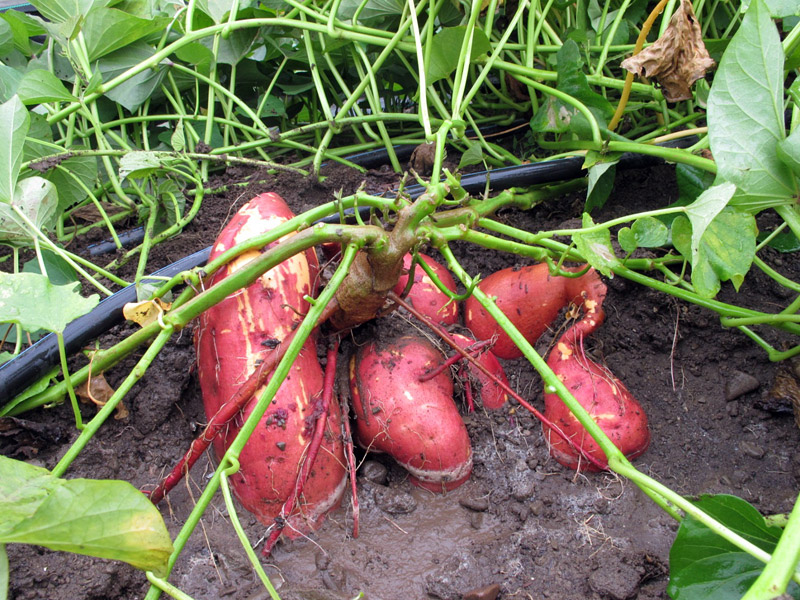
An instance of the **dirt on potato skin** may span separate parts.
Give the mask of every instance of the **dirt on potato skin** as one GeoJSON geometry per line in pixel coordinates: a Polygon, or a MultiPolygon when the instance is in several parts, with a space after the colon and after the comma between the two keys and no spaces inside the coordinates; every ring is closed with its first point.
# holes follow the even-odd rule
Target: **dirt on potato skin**
{"type": "MultiPolygon", "coordinates": [[[[369,455],[359,468],[360,536],[351,539],[352,511],[348,497],[312,537],[279,544],[272,557],[262,563],[283,599],[351,599],[362,591],[368,599],[434,598],[455,600],[486,586],[499,585],[499,598],[608,599],[617,600],[666,598],[668,553],[678,525],[630,482],[610,474],[575,474],[550,460],[539,423],[522,408],[511,405],[500,410],[463,415],[473,442],[474,470],[470,482],[443,496],[412,487],[403,471],[384,456],[369,455]]],[[[771,400],[769,391],[780,369],[742,333],[721,327],[715,314],[620,278],[608,280],[607,321],[587,342],[588,349],[622,380],[647,411],[652,433],[651,448],[635,463],[643,471],[682,494],[731,493],[745,498],[765,514],[790,511],[800,483],[800,433],[785,402],[771,400]],[[744,373],[756,379],[760,387],[728,401],[729,389],[744,373]]],[[[105,424],[68,471],[67,477],[120,478],[140,488],[152,487],[179,458],[206,420],[193,370],[194,358],[190,326],[170,343],[125,400],[131,416],[105,424]]],[[[8,546],[12,599],[126,599],[143,598],[148,586],[143,574],[124,564],[15,544],[8,546]]],[[[169,581],[195,598],[265,599],[269,597],[254,574],[229,521],[222,497],[218,493],[178,560],[169,581]]],[[[224,181],[259,181],[204,200],[200,214],[181,236],[156,248],[150,267],[158,268],[209,244],[227,220],[245,201],[261,191],[278,191],[298,212],[358,188],[364,177],[337,167],[321,185],[312,179],[229,170],[224,181]]],[[[677,194],[671,167],[622,173],[606,206],[595,218],[603,219],[664,206],[677,194]]],[[[497,218],[532,232],[574,223],[583,209],[580,193],[547,203],[525,213],[503,210],[497,218]]],[[[205,456],[160,507],[173,537],[179,531],[214,467],[213,457],[205,456]]],[[[76,436],[68,404],[23,415],[24,419],[55,425],[62,433],[31,447],[31,461],[51,468],[76,436]]],[[[792,299],[758,270],[752,270],[738,294],[726,283],[720,300],[776,311],[792,299]]],[[[470,273],[485,273],[530,260],[454,243],[455,254],[470,273]]],[[[541,381],[528,363],[522,359],[504,362],[511,385],[536,406],[543,407],[541,381]]],[[[343,342],[341,364],[352,347],[388,327],[406,330],[417,325],[398,313],[367,325],[343,342]]],[[[769,254],[769,263],[787,277],[800,281],[800,266],[792,255],[769,254]]],[[[365,188],[375,194],[393,188],[397,177],[385,170],[370,173],[365,188]]],[[[264,527],[241,508],[238,514],[253,545],[263,541],[264,527]]],[[[117,385],[138,360],[140,352],[107,373],[110,384],[117,385]]],[[[126,324],[100,339],[105,348],[134,329],[126,324]]],[[[778,348],[792,339],[765,329],[764,336],[778,348]]],[[[544,354],[555,336],[548,332],[535,346],[544,354]]]]}

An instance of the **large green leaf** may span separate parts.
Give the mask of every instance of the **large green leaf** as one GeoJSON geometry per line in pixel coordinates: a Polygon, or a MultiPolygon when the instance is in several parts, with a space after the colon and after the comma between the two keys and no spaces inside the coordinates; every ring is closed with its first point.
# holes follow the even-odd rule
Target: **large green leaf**
{"type": "MultiPolygon", "coordinates": [[[[724,539],[691,517],[687,517],[682,523],[670,551],[670,581],[667,591],[673,600],[732,600],[741,598],[765,566],[759,561],[724,539]]],[[[728,495],[702,496],[695,504],[718,521],[765,551],[772,552],[781,534],[781,529],[767,525],[764,519],[754,507],[738,497],[728,495]]],[[[795,598],[800,598],[800,587],[792,583],[787,591],[795,598]]]]}
{"type": "MultiPolygon", "coordinates": [[[[389,18],[399,17],[403,11],[405,3],[401,0],[368,0],[364,6],[358,14],[358,22],[363,24],[374,25],[389,18]]],[[[349,20],[353,18],[363,3],[362,0],[342,0],[337,15],[341,20],[349,20]]]]}
{"type": "Polygon", "coordinates": [[[0,106],[0,203],[8,203],[13,199],[22,160],[22,156],[25,139],[30,123],[29,113],[18,97],[16,95],[0,106]]]}
{"type": "MultiPolygon", "coordinates": [[[[458,66],[461,48],[468,29],[464,26],[444,28],[434,35],[431,43],[430,60],[426,74],[426,83],[429,85],[450,75],[458,66]]],[[[491,51],[491,45],[483,30],[475,29],[473,33],[470,60],[491,51]]]]}
{"type": "Polygon", "coordinates": [[[167,561],[173,549],[171,541],[162,518],[155,506],[140,492],[125,481],[80,479],[64,480],[53,477],[48,471],[25,463],[0,456],[0,543],[29,543],[53,549],[124,561],[140,569],[153,571],[160,576],[166,575],[167,561]]]}
{"type": "Polygon", "coordinates": [[[708,99],[708,121],[710,146],[718,168],[717,182],[733,182],[738,188],[736,202],[754,211],[766,207],[772,201],[797,195],[797,182],[788,167],[779,160],[776,150],[779,143],[785,136],[783,91],[784,85],[784,55],[778,31],[762,0],[753,0],[739,28],[721,59],[708,99]]]}
{"type": "Polygon", "coordinates": [[[58,207],[63,210],[72,206],[86,198],[87,194],[84,187],[80,185],[79,181],[90,190],[94,187],[98,172],[97,167],[97,158],[90,156],[74,156],[61,163],[62,168],[52,169],[46,173],[45,178],[54,184],[58,191],[58,207]]]}
{"type": "Polygon", "coordinates": [[[85,17],[93,7],[101,7],[110,3],[110,0],[31,0],[31,4],[36,8],[39,13],[49,21],[59,24],[78,18],[85,17]]]}
{"type": "Polygon", "coordinates": [[[0,17],[0,55],[5,55],[11,52],[15,48],[13,32],[11,26],[8,21],[0,17]]]}
{"type": "Polygon", "coordinates": [[[55,332],[62,332],[69,322],[93,309],[99,303],[99,296],[94,294],[85,299],[78,292],[79,282],[61,286],[53,285],[46,276],[36,273],[24,273],[10,274],[0,272],[0,323],[17,323],[27,330],[44,329],[55,332]],[[35,298],[37,302],[31,302],[31,298],[35,298]]]}
{"type": "Polygon", "coordinates": [[[18,87],[24,75],[24,72],[7,65],[0,63],[0,102],[5,102],[11,99],[16,93],[18,87]]]}
{"type": "Polygon", "coordinates": [[[94,8],[87,16],[83,29],[90,62],[122,48],[144,37],[164,29],[170,20],[165,18],[144,19],[113,8],[94,8]]]}
{"type": "Polygon", "coordinates": [[[686,217],[680,216],[675,219],[672,226],[672,239],[676,248],[692,265],[691,281],[698,294],[705,297],[714,297],[720,289],[720,282],[730,280],[737,290],[750,268],[755,254],[757,227],[753,215],[726,207],[707,226],[701,238],[696,252],[692,251],[693,235],[691,221],[686,217]]]}
{"type": "Polygon", "coordinates": [[[21,180],[17,184],[13,200],[8,203],[0,202],[0,241],[16,246],[22,246],[30,244],[36,233],[20,215],[20,212],[39,229],[44,230],[50,229],[54,225],[58,201],[56,187],[50,182],[38,176],[34,176],[21,180]]]}
{"type": "MultiPolygon", "coordinates": [[[[145,101],[151,98],[160,86],[167,72],[166,66],[162,63],[152,69],[148,69],[134,76],[127,79],[121,84],[106,92],[106,96],[132,112],[139,108],[145,101]]],[[[101,58],[98,62],[99,68],[97,74],[102,74],[102,80],[109,81],[132,67],[149,58],[154,54],[154,49],[142,41],[138,41],[126,47],[101,58]]]]}
{"type": "Polygon", "coordinates": [[[25,73],[17,88],[17,94],[23,103],[27,105],[63,101],[67,102],[75,100],[74,96],[69,92],[60,80],[48,71],[41,69],[35,69],[25,73]]]}
{"type": "MultiPolygon", "coordinates": [[[[218,63],[233,65],[237,64],[248,55],[254,41],[257,37],[259,32],[256,28],[247,28],[234,30],[225,38],[221,38],[218,43],[216,58],[218,63]]],[[[215,41],[211,37],[207,37],[200,40],[200,43],[206,46],[210,51],[215,41]]]]}

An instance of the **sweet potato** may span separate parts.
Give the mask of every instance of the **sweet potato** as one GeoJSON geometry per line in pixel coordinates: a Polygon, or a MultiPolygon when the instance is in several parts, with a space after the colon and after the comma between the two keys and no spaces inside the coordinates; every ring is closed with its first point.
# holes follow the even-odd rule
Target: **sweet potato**
{"type": "Polygon", "coordinates": [[[446,371],[427,381],[419,382],[419,376],[441,364],[442,356],[427,340],[414,336],[405,336],[380,345],[374,341],[361,347],[350,363],[350,383],[355,423],[355,437],[359,445],[372,451],[386,452],[410,473],[410,480],[417,485],[436,492],[451,490],[468,479],[472,468],[472,452],[466,428],[453,401],[453,385],[446,371]]]}
{"type": "MultiPolygon", "coordinates": [[[[483,372],[470,364],[469,369],[470,379],[476,381],[479,387],[480,396],[483,406],[488,409],[500,409],[508,399],[508,395],[497,383],[493,381],[483,372]]],[[[502,382],[508,384],[503,368],[493,353],[488,349],[480,352],[475,359],[502,382]]],[[[452,336],[462,349],[466,349],[476,341],[462,334],[453,333],[452,336]]],[[[471,381],[464,384],[469,386],[471,381]]]]}
{"type": "MultiPolygon", "coordinates": [[[[456,302],[449,302],[449,298],[438,289],[419,264],[414,271],[414,281],[405,300],[434,322],[444,325],[452,325],[458,321],[458,306],[456,302]]],[[[420,253],[419,257],[430,267],[448,289],[455,293],[456,287],[455,281],[449,271],[442,265],[429,256],[420,253]]],[[[403,273],[393,291],[400,296],[407,286],[409,274],[403,273]]],[[[407,254],[404,258],[403,267],[406,271],[410,270],[413,255],[407,254]]]]}
{"type": "MultiPolygon", "coordinates": [[[[582,337],[574,327],[564,334],[548,358],[549,366],[617,447],[629,458],[634,458],[642,454],[649,446],[650,436],[646,415],[641,406],[624,385],[609,370],[594,362],[585,354],[582,344],[582,337]]],[[[580,450],[594,457],[603,466],[608,466],[605,454],[555,393],[545,393],[545,417],[572,439],[580,450]]],[[[600,470],[582,457],[579,450],[571,447],[547,426],[543,425],[544,434],[550,449],[550,455],[563,465],[573,469],[600,470]]]]}
{"type": "MultiPolygon", "coordinates": [[[[518,268],[509,268],[493,273],[479,284],[479,288],[490,297],[494,296],[498,307],[530,343],[534,343],[544,332],[561,310],[571,302],[582,302],[585,296],[592,299],[598,292],[596,283],[605,288],[593,268],[580,277],[574,278],[550,275],[545,263],[518,268]]],[[[499,358],[512,359],[523,355],[518,348],[474,297],[470,296],[465,303],[465,324],[480,341],[497,336],[497,340],[491,351],[499,358]]]]}
{"type": "MultiPolygon", "coordinates": [[[[291,536],[314,529],[329,510],[338,504],[345,487],[344,453],[340,435],[341,415],[333,402],[322,446],[306,483],[300,505],[289,515],[280,515],[283,503],[292,491],[314,429],[322,385],[322,373],[312,335],[306,343],[283,384],[240,455],[241,470],[231,478],[234,492],[244,506],[266,525],[272,525],[277,517],[287,517],[286,535],[291,536]]],[[[265,357],[279,346],[284,338],[297,327],[308,307],[305,295],[314,295],[318,268],[316,253],[309,251],[293,257],[265,273],[249,287],[237,292],[202,314],[195,335],[199,377],[206,414],[211,417],[225,404],[265,357]]],[[[276,194],[261,194],[245,205],[222,231],[212,249],[211,258],[253,236],[270,230],[293,216],[287,205],[276,194]]],[[[223,455],[263,391],[263,385],[214,444],[217,456],[223,455]]],[[[215,274],[209,283],[218,281],[239,269],[260,252],[254,249],[242,255],[215,274]]]]}

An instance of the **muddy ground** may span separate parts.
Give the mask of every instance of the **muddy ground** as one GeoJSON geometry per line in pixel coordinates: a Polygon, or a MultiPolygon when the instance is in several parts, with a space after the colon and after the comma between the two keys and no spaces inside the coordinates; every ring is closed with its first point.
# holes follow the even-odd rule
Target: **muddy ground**
{"type": "MultiPolygon", "coordinates": [[[[414,487],[390,460],[372,456],[361,466],[361,532],[357,540],[351,537],[352,513],[349,498],[311,538],[281,543],[264,566],[283,599],[351,599],[360,593],[372,600],[490,598],[493,585],[502,599],[666,599],[668,556],[677,525],[630,483],[610,474],[576,475],[550,460],[539,424],[522,408],[507,405],[503,410],[464,415],[474,447],[474,471],[469,483],[441,497],[414,487]]],[[[682,494],[729,493],[740,495],[766,514],[790,511],[800,485],[800,434],[787,401],[774,399],[771,391],[778,373],[790,367],[777,365],[741,333],[721,327],[714,314],[618,278],[608,282],[607,322],[590,340],[588,349],[624,382],[647,410],[652,431],[651,447],[636,463],[641,469],[682,494]]],[[[191,331],[186,331],[167,348],[128,397],[129,418],[107,423],[69,470],[68,477],[121,478],[141,488],[152,486],[185,450],[205,419],[193,370],[191,331]]],[[[129,599],[142,598],[147,588],[145,576],[126,565],[13,544],[9,549],[12,599],[129,599]]],[[[193,597],[259,600],[269,597],[251,570],[218,494],[178,561],[169,581],[193,597]]],[[[364,177],[337,168],[322,185],[305,180],[228,171],[226,182],[263,178],[263,182],[207,198],[199,215],[181,237],[158,248],[151,264],[155,269],[209,244],[227,218],[258,191],[277,190],[299,210],[331,199],[335,190],[353,191],[364,177]]],[[[663,206],[677,196],[672,167],[622,173],[601,219],[663,206]]],[[[27,414],[24,418],[54,425],[60,434],[26,449],[33,462],[51,468],[76,436],[68,405],[27,414]]],[[[578,194],[544,204],[529,212],[504,211],[500,218],[531,231],[551,229],[580,216],[583,198],[578,194]]],[[[754,269],[737,295],[727,284],[719,298],[743,305],[778,311],[792,296],[754,269]]],[[[172,534],[177,533],[214,466],[209,455],[198,462],[187,484],[174,490],[162,511],[172,534]]],[[[484,273],[527,261],[459,245],[457,254],[471,273],[484,273]]],[[[505,363],[511,384],[535,405],[542,406],[542,383],[529,365],[520,360],[505,363]]],[[[784,275],[800,281],[797,256],[770,253],[767,261],[784,275]]],[[[396,179],[390,172],[372,171],[366,188],[374,193],[391,189],[396,179]]],[[[264,528],[243,510],[240,515],[252,544],[263,541],[264,528]]],[[[132,368],[135,356],[106,375],[114,385],[132,368]]],[[[105,348],[132,329],[123,325],[100,341],[105,348]]],[[[765,330],[764,335],[778,346],[797,342],[765,330]]],[[[367,326],[352,339],[361,342],[375,332],[367,326]]],[[[545,335],[536,348],[545,353],[553,335],[545,335]]],[[[389,317],[396,326],[411,327],[400,314],[389,317]]],[[[341,352],[353,349],[349,340],[341,352]]]]}

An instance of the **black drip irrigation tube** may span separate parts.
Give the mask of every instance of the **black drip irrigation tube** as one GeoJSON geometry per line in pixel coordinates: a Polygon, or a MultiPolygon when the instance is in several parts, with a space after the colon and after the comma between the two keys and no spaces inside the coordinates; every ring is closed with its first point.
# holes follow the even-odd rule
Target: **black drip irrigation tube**
{"type": "MultiPolygon", "coordinates": [[[[584,161],[583,157],[578,156],[555,160],[502,168],[462,175],[461,186],[472,195],[481,195],[489,185],[490,190],[499,191],[510,188],[552,183],[579,178],[586,174],[582,167],[584,161]]],[[[51,333],[45,336],[11,360],[0,366],[0,406],[11,400],[28,386],[37,381],[59,364],[60,360],[56,335],[51,333]]],[[[89,313],[73,321],[64,329],[65,348],[68,355],[78,352],[88,343],[124,320],[122,312],[124,305],[137,299],[135,285],[130,285],[103,300],[89,313]]],[[[207,262],[211,247],[209,246],[155,272],[151,276],[171,277],[178,273],[201,266],[207,262]]],[[[617,166],[623,169],[633,169],[650,167],[665,164],[663,159],[647,155],[628,153],[621,155],[617,166]]],[[[384,149],[347,158],[354,163],[362,159],[369,164],[384,164],[387,156],[384,149]]],[[[414,199],[426,191],[423,186],[416,184],[404,188],[404,193],[414,199]]],[[[340,217],[337,213],[318,221],[338,224],[340,217]]],[[[359,207],[364,213],[368,213],[369,207],[359,207]]],[[[681,145],[689,144],[684,140],[681,145]]]]}

